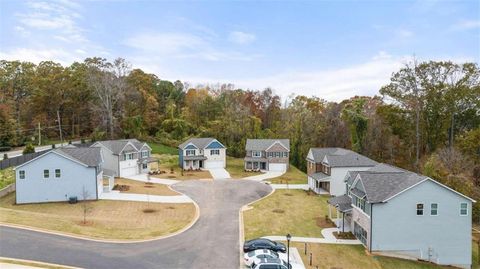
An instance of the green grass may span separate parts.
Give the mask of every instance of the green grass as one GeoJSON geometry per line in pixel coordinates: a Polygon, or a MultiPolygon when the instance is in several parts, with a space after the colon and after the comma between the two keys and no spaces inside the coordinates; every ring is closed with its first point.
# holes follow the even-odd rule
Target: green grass
{"type": "Polygon", "coordinates": [[[6,169],[0,170],[0,189],[1,189],[13,183],[14,183],[15,179],[14,174],[15,174],[13,169],[12,168],[8,168],[6,169]]]}
{"type": "Polygon", "coordinates": [[[294,166],[290,165],[288,170],[286,173],[279,177],[269,180],[270,181],[274,184],[286,184],[287,182],[290,184],[307,184],[307,177],[306,173],[303,172],[294,166]]]}
{"type": "Polygon", "coordinates": [[[245,231],[245,238],[248,240],[254,238],[271,235],[284,235],[290,232],[293,236],[308,237],[322,237],[321,230],[328,227],[333,227],[331,223],[325,220],[325,217],[328,213],[327,196],[309,195],[303,190],[276,190],[273,194],[251,205],[253,208],[243,212],[245,231]]]}
{"type": "Polygon", "coordinates": [[[155,154],[165,154],[174,155],[178,155],[178,149],[166,145],[155,143],[148,143],[148,144],[152,149],[152,153],[155,154]]]}
{"type": "Polygon", "coordinates": [[[347,269],[429,269],[452,268],[454,267],[441,266],[425,262],[407,260],[387,257],[367,255],[364,247],[360,245],[344,245],[322,244],[307,244],[307,255],[304,255],[305,245],[304,243],[299,243],[293,242],[292,245],[297,248],[307,269],[317,269],[315,268],[324,269],[338,268],[347,269]],[[309,253],[312,253],[312,266],[309,265],[309,253]]]}
{"type": "Polygon", "coordinates": [[[227,160],[226,169],[230,174],[232,178],[240,178],[252,176],[257,175],[262,173],[259,172],[249,172],[245,171],[244,166],[244,160],[241,158],[236,158],[228,156],[227,155],[227,160]]]}

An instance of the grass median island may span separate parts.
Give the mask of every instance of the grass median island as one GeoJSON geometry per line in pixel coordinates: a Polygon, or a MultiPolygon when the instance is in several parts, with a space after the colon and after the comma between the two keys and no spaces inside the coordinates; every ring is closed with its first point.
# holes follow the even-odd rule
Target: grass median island
{"type": "Polygon", "coordinates": [[[294,166],[290,165],[288,170],[286,173],[279,177],[268,180],[273,184],[307,184],[307,177],[306,173],[305,173],[294,166]]]}
{"type": "Polygon", "coordinates": [[[240,179],[241,178],[263,174],[260,172],[255,172],[245,171],[243,158],[236,158],[228,156],[227,155],[226,164],[226,169],[230,174],[232,178],[240,179]]]}
{"type": "Polygon", "coordinates": [[[401,259],[387,257],[367,255],[363,246],[359,245],[346,245],[320,244],[307,243],[307,255],[304,255],[304,243],[293,242],[291,245],[297,248],[304,263],[306,269],[317,269],[316,265],[320,269],[342,268],[343,269],[427,269],[454,268],[452,267],[436,265],[431,263],[401,259]],[[309,253],[312,252],[312,266],[309,265],[309,253]]]}
{"type": "Polygon", "coordinates": [[[333,227],[331,223],[325,220],[325,215],[328,215],[327,196],[309,195],[303,190],[276,190],[273,194],[251,205],[252,209],[247,210],[243,212],[245,232],[245,239],[247,240],[259,237],[271,235],[286,235],[288,232],[294,236],[305,237],[322,237],[321,232],[323,228],[333,227]]]}
{"type": "Polygon", "coordinates": [[[105,200],[84,202],[90,209],[87,215],[87,224],[83,224],[83,201],[73,205],[65,202],[35,204],[15,205],[15,192],[0,199],[0,222],[21,225],[55,231],[102,239],[147,239],[170,234],[183,228],[193,221],[196,209],[193,203],[171,204],[122,201],[109,201],[105,200]],[[148,209],[154,212],[148,213],[143,212],[148,209]]]}
{"type": "MultiPolygon", "coordinates": [[[[154,154],[152,157],[160,159],[160,165],[158,169],[167,172],[162,174],[156,175],[152,175],[152,177],[160,178],[165,179],[181,180],[200,179],[211,179],[212,177],[209,171],[202,170],[198,171],[186,171],[188,170],[183,171],[183,176],[181,169],[178,164],[178,155],[162,154],[154,154]]],[[[151,170],[157,169],[157,164],[152,164],[151,170]]]]}
{"type": "Polygon", "coordinates": [[[7,169],[0,170],[0,189],[1,189],[15,182],[15,174],[13,168],[5,168],[7,169]]]}
{"type": "Polygon", "coordinates": [[[170,189],[167,185],[151,183],[132,180],[121,178],[117,178],[115,181],[115,185],[127,186],[128,190],[124,191],[120,190],[121,193],[128,193],[145,194],[156,195],[169,196],[180,195],[180,194],[170,189]]]}

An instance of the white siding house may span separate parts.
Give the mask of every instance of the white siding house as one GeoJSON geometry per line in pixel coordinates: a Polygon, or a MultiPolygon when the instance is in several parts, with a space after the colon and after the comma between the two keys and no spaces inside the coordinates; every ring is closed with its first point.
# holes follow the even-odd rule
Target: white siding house
{"type": "Polygon", "coordinates": [[[179,166],[184,169],[188,170],[191,169],[195,170],[200,169],[226,168],[226,147],[216,139],[212,138],[192,138],[179,145],[178,149],[179,151],[179,166]]]}
{"type": "Polygon", "coordinates": [[[15,168],[16,184],[16,204],[67,201],[71,197],[76,197],[80,200],[84,199],[91,200],[97,199],[103,190],[103,185],[102,160],[100,148],[61,148],[50,151],[15,168]]]}

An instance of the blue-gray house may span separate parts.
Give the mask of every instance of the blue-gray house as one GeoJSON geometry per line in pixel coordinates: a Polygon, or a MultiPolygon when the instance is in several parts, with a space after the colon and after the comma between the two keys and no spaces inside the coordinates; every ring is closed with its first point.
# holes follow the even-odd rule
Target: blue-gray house
{"type": "Polygon", "coordinates": [[[179,145],[179,166],[184,169],[189,170],[205,169],[220,168],[225,168],[226,164],[226,147],[216,139],[212,138],[192,138],[179,145]]]}
{"type": "Polygon", "coordinates": [[[443,265],[450,265],[463,268],[471,268],[472,258],[472,239],[471,235],[472,223],[472,204],[474,200],[428,177],[385,164],[379,164],[366,171],[351,171],[347,173],[346,182],[347,194],[329,199],[330,208],[337,211],[337,218],[330,212],[330,216],[337,224],[341,230],[351,230],[371,253],[383,255],[423,260],[443,265]]]}

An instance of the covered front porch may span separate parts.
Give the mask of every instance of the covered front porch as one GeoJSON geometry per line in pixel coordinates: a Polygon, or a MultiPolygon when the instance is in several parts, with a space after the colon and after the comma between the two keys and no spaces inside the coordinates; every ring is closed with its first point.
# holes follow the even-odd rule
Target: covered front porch
{"type": "Polygon", "coordinates": [[[203,169],[204,167],[204,163],[207,158],[204,156],[185,156],[183,162],[183,169],[188,170],[196,170],[203,169]]]}
{"type": "Polygon", "coordinates": [[[156,166],[158,170],[159,165],[159,161],[157,158],[151,157],[146,157],[148,158],[143,158],[138,160],[138,170],[140,174],[147,173],[149,173],[151,169],[151,165],[152,163],[156,163],[157,164],[156,166]]]}
{"type": "Polygon", "coordinates": [[[244,169],[247,171],[266,171],[267,169],[267,159],[265,158],[245,158],[244,163],[244,169]]]}
{"type": "Polygon", "coordinates": [[[328,216],[330,220],[335,223],[336,227],[342,232],[352,232],[352,217],[351,210],[352,212],[351,198],[347,195],[343,195],[341,196],[333,197],[328,200],[328,208],[329,214],[328,216]]]}
{"type": "Polygon", "coordinates": [[[308,182],[309,188],[313,191],[318,194],[329,194],[330,192],[330,176],[327,175],[321,172],[317,173],[315,173],[308,176],[308,182]]]}

